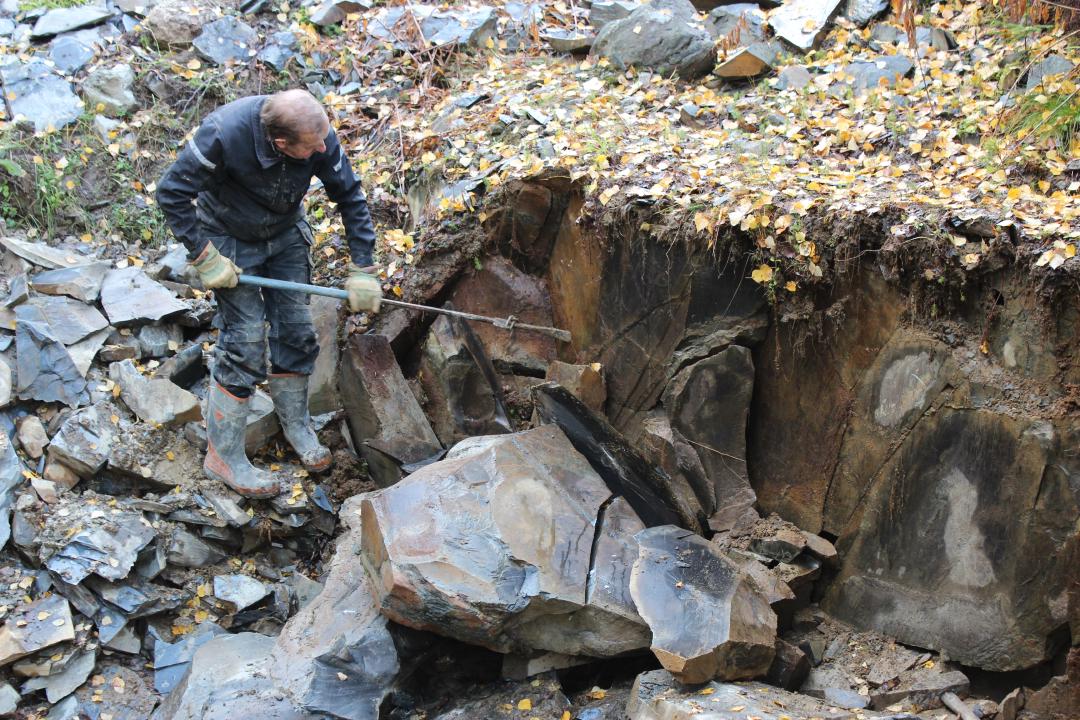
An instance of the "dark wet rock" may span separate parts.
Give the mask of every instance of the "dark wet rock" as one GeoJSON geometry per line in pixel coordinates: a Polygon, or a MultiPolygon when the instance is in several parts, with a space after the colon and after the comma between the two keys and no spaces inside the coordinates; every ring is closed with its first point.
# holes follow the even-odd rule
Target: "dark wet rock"
{"type": "MultiPolygon", "coordinates": [[[[151,583],[137,577],[129,578],[122,583],[110,583],[95,577],[89,577],[87,583],[101,599],[109,603],[121,612],[129,619],[139,618],[177,609],[188,599],[189,595],[182,590],[151,583]]],[[[114,621],[111,636],[119,631],[114,621]]]]}
{"type": "Polygon", "coordinates": [[[595,40],[595,34],[588,32],[576,31],[559,28],[549,28],[541,33],[540,37],[552,47],[556,52],[571,53],[588,51],[595,40]]]}
{"type": "Polygon", "coordinates": [[[72,414],[64,423],[51,441],[49,452],[50,460],[57,460],[84,478],[91,478],[106,464],[111,445],[115,442],[115,427],[110,420],[109,406],[101,405],[81,409],[72,414]]]}
{"type": "Polygon", "coordinates": [[[16,328],[17,370],[17,394],[21,399],[63,403],[71,407],[77,407],[90,401],[90,395],[83,375],[62,343],[52,335],[47,323],[18,320],[16,328]]]}
{"type": "Polygon", "coordinates": [[[516,709],[523,717],[556,718],[566,717],[572,705],[566,697],[555,673],[548,673],[527,681],[511,682],[505,681],[453,701],[448,708],[433,716],[432,720],[465,720],[475,718],[513,717],[506,708],[516,709]]]}
{"type": "MultiPolygon", "coordinates": [[[[950,692],[967,697],[970,685],[967,675],[958,670],[943,669],[939,664],[932,669],[918,668],[902,673],[896,682],[871,691],[869,699],[875,709],[881,710],[900,703],[907,709],[918,710],[929,709],[942,706],[941,697],[943,693],[950,692]]],[[[830,699],[827,691],[824,698],[830,699]]]]}
{"type": "Polygon", "coordinates": [[[58,643],[74,639],[75,635],[70,608],[67,600],[58,595],[52,595],[13,609],[6,617],[4,624],[0,629],[0,667],[42,649],[53,646],[58,643]]]}
{"type": "Polygon", "coordinates": [[[466,454],[424,467],[392,487],[365,496],[362,502],[363,552],[383,584],[379,588],[383,614],[398,623],[506,652],[549,651],[572,655],[611,656],[641,648],[643,635],[624,613],[614,613],[590,603],[586,597],[594,524],[601,506],[612,496],[600,478],[556,426],[545,426],[521,433],[495,437],[466,454]],[[418,544],[413,539],[420,528],[426,542],[418,544]]]}
{"type": "Polygon", "coordinates": [[[640,531],[635,537],[640,550],[632,570],[630,588],[635,604],[652,631],[652,650],[663,666],[684,683],[701,683],[715,678],[734,679],[758,677],[767,673],[775,651],[776,616],[756,585],[717,547],[697,535],[668,525],[640,531]]]}
{"type": "Polygon", "coordinates": [[[790,691],[798,691],[811,670],[810,660],[802,649],[777,637],[774,657],[765,679],[771,684],[790,691]]]}
{"type": "Polygon", "coordinates": [[[30,283],[35,291],[49,295],[65,295],[85,303],[97,302],[106,272],[110,269],[110,264],[103,262],[93,263],[46,271],[33,276],[30,283]]]}
{"type": "Polygon", "coordinates": [[[149,378],[143,376],[130,359],[110,365],[110,378],[120,386],[120,398],[142,421],[165,426],[181,426],[185,423],[201,420],[202,414],[199,400],[196,396],[167,379],[155,377],[149,378]]]}
{"type": "Polygon", "coordinates": [[[276,645],[276,662],[270,671],[275,683],[298,704],[310,710],[356,720],[377,720],[379,707],[390,690],[399,671],[398,655],[385,618],[379,612],[378,592],[363,563],[359,522],[354,507],[346,522],[351,528],[338,542],[324,588],[288,621],[278,637],[276,645]]]}
{"type": "Polygon", "coordinates": [[[626,18],[607,23],[600,31],[592,47],[592,54],[607,57],[616,67],[623,68],[632,66],[665,74],[675,72],[686,79],[694,79],[707,73],[712,69],[715,59],[713,39],[697,20],[696,11],[688,0],[656,0],[636,9],[626,18]]]}
{"type": "Polygon", "coordinates": [[[664,392],[663,404],[671,419],[671,425],[695,450],[708,479],[713,487],[713,496],[709,505],[717,510],[726,510],[735,507],[750,508],[756,501],[756,495],[749,484],[746,461],[746,437],[751,398],[754,391],[754,366],[749,349],[739,346],[732,346],[715,355],[688,367],[675,376],[664,392]]]}
{"type": "Polygon", "coordinates": [[[305,711],[292,702],[274,687],[268,676],[268,667],[273,663],[274,639],[255,633],[242,633],[234,635],[226,634],[212,639],[196,650],[187,674],[153,714],[150,720],[225,720],[242,717],[256,717],[268,720],[315,720],[323,716],[305,711]]]}
{"type": "Polygon", "coordinates": [[[163,695],[168,693],[181,682],[187,672],[196,650],[216,636],[226,632],[223,628],[211,622],[198,624],[192,632],[171,643],[159,638],[153,644],[153,667],[155,671],[155,689],[163,695]]]}
{"type": "Polygon", "coordinates": [[[209,488],[202,491],[203,497],[218,516],[222,518],[230,525],[236,527],[243,527],[249,524],[252,519],[241,507],[239,503],[240,497],[227,490],[220,490],[209,488]]]}
{"type": "Polygon", "coordinates": [[[756,77],[764,73],[772,71],[780,50],[778,44],[765,42],[755,42],[748,45],[736,48],[725,52],[722,58],[718,60],[714,73],[719,77],[731,79],[743,79],[756,77]]]}
{"type": "Polygon", "coordinates": [[[1044,77],[1051,75],[1063,75],[1069,73],[1073,69],[1074,65],[1070,60],[1059,54],[1054,54],[1047,57],[1034,65],[1028,73],[1025,86],[1027,90],[1031,90],[1039,86],[1044,77]]]}
{"type": "Polygon", "coordinates": [[[340,375],[339,389],[348,419],[354,447],[367,460],[372,478],[381,486],[391,485],[402,477],[400,466],[419,463],[437,456],[442,452],[442,446],[406,382],[387,339],[381,335],[353,335],[347,344],[340,375]]]}
{"type": "Polygon", "coordinates": [[[151,279],[137,266],[110,270],[106,275],[101,290],[101,303],[110,322],[115,326],[153,322],[173,314],[182,312],[188,309],[188,305],[175,297],[173,293],[151,279]]]}
{"type": "Polygon", "coordinates": [[[709,12],[706,26],[714,38],[720,39],[733,40],[738,44],[746,46],[765,39],[764,27],[765,15],[756,3],[733,3],[718,6],[709,12]]]}
{"type": "Polygon", "coordinates": [[[750,541],[749,550],[782,563],[789,563],[801,554],[808,542],[802,532],[790,527],[772,528],[767,535],[755,537],[750,541]]]}
{"type": "MultiPolygon", "coordinates": [[[[456,310],[494,317],[515,317],[519,322],[550,327],[553,323],[550,297],[543,281],[518,269],[506,259],[494,255],[483,259],[480,269],[469,270],[458,282],[450,299],[451,305],[456,310]]],[[[475,323],[470,326],[491,361],[500,372],[541,375],[556,356],[558,342],[548,335],[522,330],[508,331],[487,323],[475,323]]]]}
{"type": "Polygon", "coordinates": [[[597,0],[590,5],[589,22],[598,31],[608,23],[628,17],[641,3],[631,0],[597,0]]]}
{"type": "Polygon", "coordinates": [[[862,710],[857,714],[838,710],[822,701],[758,682],[730,684],[713,681],[704,687],[684,687],[667,670],[655,670],[638,675],[625,711],[630,720],[691,720],[714,717],[719,719],[752,717],[775,718],[780,713],[793,719],[814,718],[829,718],[833,720],[853,720],[857,717],[864,720],[916,720],[915,716],[904,713],[880,713],[862,710]]]}
{"type": "Polygon", "coordinates": [[[141,550],[157,537],[156,531],[137,513],[124,513],[118,516],[112,514],[101,524],[78,532],[46,562],[46,567],[68,583],[74,585],[81,582],[92,573],[108,581],[122,580],[129,574],[141,550]]]}
{"type": "MultiPolygon", "coordinates": [[[[686,497],[685,502],[699,514],[707,517],[714,510],[714,490],[696,451],[677,430],[673,429],[667,415],[659,411],[654,411],[643,418],[640,432],[634,435],[632,442],[647,460],[665,472],[686,497]]],[[[717,527],[715,518],[709,523],[713,530],[728,529],[717,527]]]]}
{"type": "Polygon", "coordinates": [[[61,672],[42,679],[36,684],[32,681],[23,686],[22,691],[26,692],[40,689],[45,689],[47,700],[51,703],[55,703],[71,694],[86,681],[94,670],[97,658],[96,650],[78,654],[61,672]]]}
{"type": "Polygon", "coordinates": [[[64,35],[54,39],[50,44],[49,57],[53,62],[56,68],[62,72],[70,75],[76,73],[94,58],[96,54],[94,48],[70,36],[64,35]]]}
{"type": "Polygon", "coordinates": [[[607,395],[606,387],[601,366],[597,363],[586,365],[577,365],[553,360],[547,367],[546,380],[560,385],[579,399],[591,410],[596,413],[602,414],[607,395]]]}
{"type": "Polygon", "coordinates": [[[38,40],[63,33],[98,24],[112,16],[113,12],[104,5],[87,4],[70,7],[53,8],[49,10],[36,21],[30,39],[38,40]]]}
{"type": "Polygon", "coordinates": [[[103,315],[91,306],[68,297],[56,296],[41,296],[32,298],[18,306],[15,310],[17,321],[46,325],[50,335],[64,345],[71,345],[107,327],[108,322],[103,315]]]}
{"type": "Polygon", "coordinates": [[[193,45],[200,55],[206,59],[219,65],[224,65],[232,61],[247,62],[254,53],[254,44],[258,41],[258,36],[254,29],[233,16],[227,16],[206,25],[203,30],[193,41],[193,45]]]}
{"type": "Polygon", "coordinates": [[[679,525],[700,531],[702,527],[699,517],[695,514],[692,489],[678,484],[679,478],[670,478],[659,468],[651,466],[604,418],[590,411],[583,403],[560,386],[547,383],[534,388],[535,410],[543,422],[556,424],[569,439],[576,450],[586,458],[613,494],[624,497],[647,526],[668,524],[679,525]]]}
{"type": "Polygon", "coordinates": [[[820,37],[829,20],[839,5],[840,0],[788,0],[769,15],[769,24],[776,35],[803,51],[811,49],[820,37]]]}
{"type": "Polygon", "coordinates": [[[110,115],[124,115],[139,107],[133,91],[135,77],[130,65],[120,64],[115,66],[100,67],[92,71],[82,83],[81,88],[88,108],[97,109],[110,115]]]}
{"type": "Polygon", "coordinates": [[[215,576],[213,584],[213,593],[216,598],[232,603],[238,612],[262,600],[271,591],[267,586],[250,576],[239,574],[215,576]]]}
{"type": "Polygon", "coordinates": [[[867,25],[874,19],[883,13],[889,6],[888,0],[846,0],[842,14],[857,26],[863,27],[867,25]]]}
{"type": "Polygon", "coordinates": [[[421,380],[427,398],[426,409],[435,433],[444,445],[450,445],[467,437],[508,432],[512,429],[501,394],[501,386],[496,377],[494,369],[479,340],[464,321],[441,315],[432,325],[423,348],[421,363],[421,380]]]}
{"type": "Polygon", "coordinates": [[[7,308],[13,308],[29,299],[29,288],[26,276],[23,272],[8,280],[8,285],[9,290],[7,298],[3,302],[3,306],[7,308]]]}
{"type": "Polygon", "coordinates": [[[167,560],[169,564],[190,568],[198,568],[213,565],[226,558],[226,554],[216,546],[203,540],[190,532],[182,528],[176,528],[169,540],[167,547],[167,560]]]}
{"type": "Polygon", "coordinates": [[[284,71],[290,60],[299,57],[295,49],[297,45],[296,36],[290,31],[281,31],[271,35],[266,43],[256,56],[258,60],[272,67],[279,72],[284,71]]]}

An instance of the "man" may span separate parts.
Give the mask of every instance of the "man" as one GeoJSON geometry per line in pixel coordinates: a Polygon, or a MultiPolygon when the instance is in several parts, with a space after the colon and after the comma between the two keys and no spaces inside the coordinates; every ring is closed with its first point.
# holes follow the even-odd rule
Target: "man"
{"type": "Polygon", "coordinates": [[[269,387],[285,436],[309,471],[324,471],[330,466],[331,456],[311,428],[307,402],[308,379],[319,351],[306,294],[238,285],[238,275],[244,273],[297,282],[310,282],[312,234],[301,204],[313,177],[318,177],[342,214],[352,262],[346,287],[352,312],[378,312],[381,290],[378,280],[361,269],[370,265],[375,234],[363,191],[318,100],[304,90],[289,90],[269,96],[249,97],[227,104],[208,116],[158,183],[157,200],[174,235],[184,244],[205,288],[216,291],[220,332],[213,359],[211,388],[208,396],[206,474],[250,498],[268,498],[280,493],[280,482],[248,461],[244,445],[249,399],[256,384],[266,380],[266,322],[269,326],[270,367],[269,387]]]}

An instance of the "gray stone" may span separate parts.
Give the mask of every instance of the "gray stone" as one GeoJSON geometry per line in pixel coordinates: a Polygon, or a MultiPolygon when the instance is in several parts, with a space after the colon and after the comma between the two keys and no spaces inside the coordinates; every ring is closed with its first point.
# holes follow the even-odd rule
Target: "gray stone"
{"type": "Polygon", "coordinates": [[[755,77],[767,72],[771,72],[779,52],[779,47],[776,43],[755,42],[746,46],[738,47],[724,53],[723,57],[718,61],[714,72],[717,76],[732,79],[742,79],[755,77]]]}
{"type": "Polygon", "coordinates": [[[556,383],[564,388],[584,403],[593,412],[602,413],[607,396],[606,386],[600,364],[596,363],[585,365],[571,364],[555,360],[548,365],[545,377],[547,381],[556,383]]]}
{"type": "Polygon", "coordinates": [[[11,514],[10,509],[13,503],[15,490],[24,483],[23,473],[24,468],[14,448],[13,444],[6,433],[0,433],[0,549],[6,544],[11,535],[11,514]]]}
{"type": "Polygon", "coordinates": [[[92,573],[108,581],[122,580],[128,576],[138,557],[139,552],[157,537],[156,531],[137,513],[124,513],[118,516],[112,515],[106,524],[94,526],[80,531],[47,560],[46,566],[69,584],[78,585],[92,573]]]}
{"type": "Polygon", "coordinates": [[[765,15],[756,3],[732,3],[718,6],[709,12],[706,26],[714,38],[733,44],[746,46],[765,39],[764,29],[765,15]]]}
{"type": "Polygon", "coordinates": [[[371,2],[357,2],[353,0],[324,0],[310,11],[309,18],[313,24],[323,27],[337,24],[343,21],[348,14],[371,8],[371,2]]]}
{"type": "MultiPolygon", "coordinates": [[[[44,243],[30,242],[13,237],[0,237],[0,245],[15,255],[35,265],[51,269],[55,268],[75,266],[86,263],[86,258],[52,247],[44,243]]],[[[0,74],[6,87],[17,83],[22,76],[21,70],[16,72],[14,77],[9,76],[10,65],[0,65],[0,74]]]]}
{"type": "Polygon", "coordinates": [[[900,703],[912,708],[929,709],[942,706],[941,696],[948,691],[966,697],[970,688],[970,681],[962,671],[946,669],[939,663],[929,671],[919,668],[902,673],[896,682],[871,691],[869,699],[875,709],[881,710],[900,703]]]}
{"type": "MultiPolygon", "coordinates": [[[[568,718],[572,708],[555,673],[548,673],[530,680],[522,680],[516,683],[504,682],[493,688],[483,688],[450,700],[431,720],[461,720],[477,718],[491,719],[516,715],[527,718],[568,718]],[[518,705],[524,699],[528,699],[530,708],[524,712],[518,705]]],[[[596,719],[595,713],[583,713],[576,716],[596,719]]]]}
{"type": "Polygon", "coordinates": [[[110,378],[119,385],[123,401],[142,421],[164,426],[176,426],[203,419],[199,398],[164,378],[145,378],[130,359],[110,365],[110,378]]]}
{"type": "Polygon", "coordinates": [[[883,13],[889,6],[888,0],[847,0],[843,10],[843,15],[847,18],[854,24],[860,27],[864,27],[877,17],[883,13]]]}
{"type": "Polygon", "coordinates": [[[63,35],[56,38],[50,43],[49,56],[57,69],[66,74],[73,74],[81,69],[95,57],[95,49],[68,35],[63,35]]]}
{"type": "Polygon", "coordinates": [[[97,658],[96,650],[78,654],[66,667],[62,672],[48,677],[44,684],[47,700],[54,704],[69,695],[85,682],[94,670],[97,658]]]}
{"type": "Polygon", "coordinates": [[[271,35],[267,43],[258,53],[256,57],[260,61],[272,67],[279,72],[284,71],[290,60],[299,57],[295,50],[297,43],[295,35],[290,31],[281,31],[271,35]]]}
{"type": "Polygon", "coordinates": [[[158,639],[154,642],[152,666],[155,670],[155,689],[163,695],[171,692],[184,677],[197,650],[216,636],[226,632],[223,628],[210,621],[199,625],[190,633],[173,643],[158,639]]]}
{"type": "Polygon", "coordinates": [[[112,16],[112,10],[101,5],[88,4],[72,7],[50,9],[36,21],[30,39],[38,40],[62,33],[98,24],[112,16]]]}
{"type": "Polygon", "coordinates": [[[776,35],[801,50],[806,51],[813,47],[839,4],[841,0],[788,0],[769,15],[769,23],[776,35]]]}
{"type": "Polygon", "coordinates": [[[641,4],[632,0],[597,0],[591,4],[589,14],[589,22],[597,31],[612,22],[629,16],[641,4]]]}
{"type": "Polygon", "coordinates": [[[824,700],[829,704],[838,707],[848,709],[862,709],[868,707],[870,703],[869,698],[854,691],[838,688],[827,688],[824,692],[824,700]]]}
{"type": "Polygon", "coordinates": [[[791,65],[782,69],[778,74],[777,82],[775,86],[777,90],[784,90],[789,89],[798,90],[803,88],[810,84],[812,80],[811,74],[805,67],[796,65],[791,65]]]}
{"type": "Polygon", "coordinates": [[[3,301],[3,306],[7,308],[13,308],[29,299],[29,289],[27,279],[25,273],[21,273],[11,278],[8,281],[9,290],[7,298],[3,301]]]}
{"type": "Polygon", "coordinates": [[[270,396],[261,390],[256,390],[249,402],[249,413],[245,435],[245,447],[249,457],[261,449],[278,436],[281,430],[279,421],[270,396]]]}
{"type": "Polygon", "coordinates": [[[81,376],[86,377],[90,367],[100,350],[104,345],[111,332],[110,328],[105,328],[66,348],[72,362],[81,376]]]}
{"type": "Polygon", "coordinates": [[[113,638],[104,643],[105,648],[132,655],[137,655],[141,653],[142,647],[142,641],[130,625],[125,625],[113,638]]]}
{"type": "Polygon", "coordinates": [[[173,314],[183,312],[189,309],[187,304],[177,299],[174,294],[158,283],[150,279],[141,269],[133,267],[110,270],[106,275],[101,290],[101,302],[106,314],[113,325],[138,324],[156,321],[173,314]]]}
{"type": "Polygon", "coordinates": [[[54,74],[52,70],[40,60],[32,59],[24,63],[10,57],[5,64],[6,68],[17,68],[9,72],[4,71],[4,85],[11,117],[15,119],[22,117],[33,124],[36,132],[59,129],[75,121],[81,115],[83,104],[68,81],[54,74]]]}
{"type": "Polygon", "coordinates": [[[276,684],[300,705],[309,710],[356,720],[378,720],[380,705],[392,686],[399,669],[398,653],[388,630],[388,623],[379,610],[378,593],[360,555],[361,536],[360,523],[354,513],[344,520],[351,528],[339,541],[330,566],[325,588],[285,624],[277,640],[275,650],[276,661],[270,672],[276,684]]]}
{"type": "Polygon", "coordinates": [[[717,546],[690,532],[669,526],[645,529],[634,536],[640,551],[631,573],[630,590],[637,609],[652,631],[652,650],[665,668],[681,681],[688,684],[706,682],[715,678],[736,679],[757,677],[767,673],[775,652],[776,616],[757,586],[717,546]]]}
{"type": "Polygon", "coordinates": [[[0,685],[0,715],[5,715],[12,714],[17,710],[17,705],[21,698],[19,692],[6,682],[0,685]]]}
{"type": "Polygon", "coordinates": [[[138,16],[143,17],[157,4],[157,0],[113,0],[116,7],[126,13],[138,16]]]}
{"type": "Polygon", "coordinates": [[[203,496],[218,516],[225,520],[228,524],[234,527],[243,527],[249,524],[252,519],[240,506],[237,500],[240,496],[236,496],[230,491],[224,491],[207,488],[202,491],[203,496]]]}
{"type": "Polygon", "coordinates": [[[158,44],[176,47],[185,47],[191,44],[194,38],[200,34],[205,26],[217,19],[220,6],[210,0],[163,0],[154,4],[140,24],[153,38],[158,44]]]}
{"type": "Polygon", "coordinates": [[[182,528],[178,527],[174,531],[167,545],[167,560],[169,564],[190,568],[199,568],[213,565],[225,559],[227,555],[215,546],[182,528]]]}
{"type": "Polygon", "coordinates": [[[77,301],[69,297],[57,296],[38,296],[30,299],[15,309],[16,317],[19,322],[42,324],[48,327],[49,334],[64,345],[71,345],[107,327],[108,323],[105,317],[92,306],[77,301]]]}
{"type": "Polygon", "coordinates": [[[432,12],[421,24],[423,34],[428,41],[436,45],[453,44],[464,46],[481,47],[486,40],[497,35],[497,16],[493,8],[485,7],[474,8],[464,7],[456,7],[443,12],[432,12]]]}
{"type": "Polygon", "coordinates": [[[75,692],[74,697],[78,702],[77,717],[104,720],[107,714],[115,720],[122,720],[149,717],[158,700],[143,681],[139,673],[121,665],[103,665],[95,675],[100,675],[105,681],[99,685],[92,683],[86,683],[75,692]]]}
{"type": "Polygon", "coordinates": [[[79,703],[76,697],[70,696],[51,708],[45,720],[79,720],[79,703]]]}
{"type": "Polygon", "coordinates": [[[13,387],[13,371],[5,358],[0,357],[0,408],[6,407],[11,402],[13,387]]]}
{"type": "Polygon", "coordinates": [[[96,262],[88,264],[55,269],[37,274],[31,279],[30,284],[37,292],[49,295],[65,295],[85,303],[94,303],[98,300],[103,280],[110,267],[108,262],[96,262]]]}
{"type": "Polygon", "coordinates": [[[102,112],[112,115],[124,115],[138,108],[138,103],[133,93],[134,73],[130,65],[122,64],[106,67],[101,67],[92,71],[83,82],[81,86],[84,98],[88,107],[98,112],[102,112]]]}
{"type": "Polygon", "coordinates": [[[883,85],[892,86],[900,79],[905,77],[913,70],[914,64],[904,56],[895,55],[893,56],[880,56],[868,62],[857,62],[851,63],[845,68],[845,72],[854,78],[845,84],[857,91],[864,91],[873,90],[883,85]]]}
{"type": "Polygon", "coordinates": [[[402,474],[399,467],[431,459],[442,451],[442,447],[410,389],[398,365],[388,340],[383,335],[354,335],[349,340],[341,369],[339,390],[346,412],[354,446],[368,462],[371,476],[379,486],[388,486],[399,480],[402,474]]]}
{"type": "Polygon", "coordinates": [[[746,464],[747,419],[754,387],[754,367],[750,352],[746,347],[732,346],[715,355],[692,365],[677,374],[664,390],[663,405],[671,417],[671,428],[678,431],[695,450],[713,488],[712,507],[719,511],[735,507],[748,508],[755,504],[756,496],[749,482],[746,464]]]}
{"type": "Polygon", "coordinates": [[[238,574],[214,576],[213,593],[216,598],[232,603],[235,607],[236,611],[240,611],[262,600],[271,591],[264,584],[246,575],[238,574]]]}
{"type": "Polygon", "coordinates": [[[341,354],[338,339],[340,300],[319,296],[312,296],[310,300],[310,309],[320,350],[309,380],[308,400],[310,413],[314,416],[342,409],[342,404],[338,391],[338,375],[341,362],[341,354]]]}
{"type": "Polygon", "coordinates": [[[254,44],[258,41],[258,36],[254,29],[233,16],[226,16],[208,24],[193,41],[194,47],[202,57],[218,65],[224,65],[232,61],[246,63],[254,54],[254,44]]]}
{"type": "Polygon", "coordinates": [[[595,40],[594,33],[576,31],[559,28],[548,28],[541,33],[540,37],[551,46],[553,50],[563,53],[570,53],[586,51],[590,48],[595,40]]]}
{"type": "Polygon", "coordinates": [[[599,509],[612,494],[557,426],[544,426],[526,432],[502,436],[483,449],[421,468],[394,486],[362,498],[363,554],[382,584],[379,590],[383,614],[396,622],[505,652],[551,651],[569,655],[612,656],[641,648],[648,638],[643,626],[628,619],[627,609],[614,613],[588,600],[586,590],[590,568],[591,542],[579,542],[581,537],[591,537],[599,509]],[[412,539],[420,527],[426,540],[419,545],[412,539]]]}
{"type": "Polygon", "coordinates": [[[45,648],[74,639],[75,635],[70,608],[67,600],[59,595],[50,595],[14,609],[6,617],[4,625],[0,629],[0,667],[45,648]]]}
{"type": "Polygon", "coordinates": [[[696,79],[712,70],[716,57],[713,39],[698,21],[696,11],[689,0],[655,0],[636,9],[627,17],[607,24],[601,29],[590,54],[607,57],[618,69],[632,66],[666,75],[675,72],[685,79],[696,79]]]}
{"type": "Polygon", "coordinates": [[[89,402],[90,398],[85,379],[62,343],[53,337],[47,324],[39,322],[30,322],[18,320],[16,330],[17,370],[17,392],[20,398],[51,402],[61,402],[71,407],[77,407],[89,402]]]}
{"type": "Polygon", "coordinates": [[[1063,75],[1070,72],[1075,65],[1063,55],[1055,54],[1047,57],[1033,66],[1029,72],[1027,77],[1025,86],[1027,90],[1031,90],[1039,86],[1042,82],[1044,77],[1051,75],[1063,75]]]}
{"type": "Polygon", "coordinates": [[[29,458],[36,460],[41,457],[45,448],[50,441],[44,425],[38,415],[29,415],[17,421],[17,435],[20,445],[29,458]]]}
{"type": "Polygon", "coordinates": [[[803,650],[777,637],[774,657],[765,679],[771,684],[789,691],[797,691],[803,683],[811,670],[810,660],[803,650]]]}

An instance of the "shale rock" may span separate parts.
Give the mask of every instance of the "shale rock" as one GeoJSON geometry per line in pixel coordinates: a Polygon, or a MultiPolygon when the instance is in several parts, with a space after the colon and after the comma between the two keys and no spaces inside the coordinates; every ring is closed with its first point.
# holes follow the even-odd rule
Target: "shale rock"
{"type": "Polygon", "coordinates": [[[655,0],[637,8],[625,18],[607,23],[600,31],[592,48],[592,54],[604,56],[611,60],[616,67],[623,68],[631,66],[654,71],[664,75],[675,72],[686,79],[694,79],[710,72],[715,60],[715,51],[712,38],[697,19],[696,11],[688,0],[655,0]]]}
{"type": "Polygon", "coordinates": [[[123,401],[142,421],[165,426],[175,426],[202,419],[200,403],[197,397],[165,378],[148,378],[143,376],[130,359],[117,363],[113,363],[110,368],[110,378],[119,385],[123,401]]]}
{"type": "Polygon", "coordinates": [[[164,317],[189,310],[188,305],[176,298],[174,294],[158,283],[152,280],[137,266],[110,270],[106,275],[101,290],[101,303],[110,322],[115,326],[146,323],[160,320],[164,317]]]}
{"type": "Polygon", "coordinates": [[[635,537],[640,550],[631,573],[630,588],[635,604],[653,632],[652,650],[664,667],[683,683],[692,684],[717,679],[742,679],[765,675],[774,657],[777,618],[757,586],[719,548],[700,537],[668,525],[640,531],[635,537]]]}
{"type": "Polygon", "coordinates": [[[840,0],[788,0],[769,15],[769,24],[776,35],[801,50],[809,50],[814,46],[835,10],[839,6],[840,0]]]}

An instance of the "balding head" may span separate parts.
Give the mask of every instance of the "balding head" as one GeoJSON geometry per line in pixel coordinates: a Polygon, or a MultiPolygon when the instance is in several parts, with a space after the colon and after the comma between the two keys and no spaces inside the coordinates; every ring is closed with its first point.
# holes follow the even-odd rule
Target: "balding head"
{"type": "Polygon", "coordinates": [[[307,90],[293,89],[276,93],[268,98],[264,103],[260,113],[260,119],[273,145],[287,155],[303,159],[320,150],[321,141],[326,137],[330,130],[327,114],[320,103],[307,90]]]}

